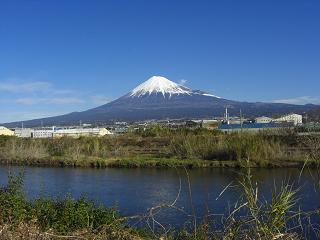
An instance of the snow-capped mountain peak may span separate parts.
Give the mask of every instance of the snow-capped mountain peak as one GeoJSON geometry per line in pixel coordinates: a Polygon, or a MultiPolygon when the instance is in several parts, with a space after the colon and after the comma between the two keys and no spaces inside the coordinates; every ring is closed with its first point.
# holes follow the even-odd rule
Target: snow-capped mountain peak
{"type": "Polygon", "coordinates": [[[191,90],[185,87],[171,81],[164,77],[158,76],[153,76],[135,88],[130,92],[130,96],[136,96],[138,97],[147,94],[149,95],[153,93],[161,93],[164,97],[167,95],[172,96],[170,95],[177,94],[189,94],[187,95],[193,94],[191,90]]]}

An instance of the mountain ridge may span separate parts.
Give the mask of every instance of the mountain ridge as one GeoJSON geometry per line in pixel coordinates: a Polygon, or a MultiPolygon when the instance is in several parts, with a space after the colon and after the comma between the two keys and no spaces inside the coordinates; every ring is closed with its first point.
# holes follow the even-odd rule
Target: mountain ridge
{"type": "MultiPolygon", "coordinates": [[[[271,116],[277,114],[285,114],[293,112],[302,114],[301,113],[314,109],[318,105],[298,105],[279,103],[271,103],[257,102],[253,103],[230,100],[218,97],[210,93],[199,90],[192,90],[184,86],[180,85],[160,76],[153,76],[123,96],[109,103],[81,112],[74,112],[59,116],[23,121],[26,127],[40,126],[40,124],[47,125],[65,125],[78,124],[79,121],[96,124],[112,122],[113,121],[126,121],[130,122],[148,120],[176,119],[205,118],[219,117],[223,116],[226,107],[228,107],[230,115],[239,115],[240,108],[244,115],[248,117],[265,116],[271,116]]],[[[4,125],[10,127],[14,127],[21,126],[21,121],[5,124],[4,125]]]]}

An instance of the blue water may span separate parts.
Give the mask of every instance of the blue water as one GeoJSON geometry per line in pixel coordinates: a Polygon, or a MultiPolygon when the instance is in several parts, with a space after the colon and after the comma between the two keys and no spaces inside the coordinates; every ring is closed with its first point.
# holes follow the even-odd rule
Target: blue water
{"type": "MultiPolygon", "coordinates": [[[[172,203],[176,198],[180,188],[180,179],[181,185],[180,196],[175,206],[183,208],[189,213],[193,213],[191,206],[194,206],[195,212],[201,222],[202,217],[207,214],[219,214],[228,212],[241,195],[236,181],[241,177],[241,171],[236,169],[197,169],[188,171],[191,187],[192,199],[190,195],[187,177],[185,170],[159,169],[88,169],[25,167],[16,167],[0,166],[0,185],[6,184],[9,171],[16,173],[20,171],[25,171],[24,188],[28,198],[32,199],[42,194],[53,196],[62,196],[69,194],[76,199],[84,194],[91,199],[106,206],[117,206],[122,215],[130,215],[144,214],[149,207],[164,203],[172,203]],[[222,190],[230,184],[229,188],[219,197],[222,190]]],[[[320,194],[315,188],[315,181],[316,171],[305,171],[300,175],[299,169],[257,169],[252,171],[253,179],[258,183],[260,200],[270,200],[272,190],[280,187],[282,183],[290,183],[295,188],[299,188],[298,196],[301,209],[305,211],[310,211],[320,207],[320,194]]],[[[174,211],[164,210],[157,215],[158,220],[177,226],[185,222],[187,218],[184,214],[174,211]]]]}

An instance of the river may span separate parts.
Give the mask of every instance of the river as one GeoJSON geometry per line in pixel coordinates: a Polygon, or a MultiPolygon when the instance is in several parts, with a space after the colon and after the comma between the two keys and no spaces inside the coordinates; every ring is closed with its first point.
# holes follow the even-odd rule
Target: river
{"type": "MultiPolygon", "coordinates": [[[[148,208],[164,203],[172,203],[178,195],[181,186],[180,194],[175,206],[182,207],[188,212],[192,212],[191,206],[194,206],[194,211],[200,220],[206,213],[213,214],[226,213],[235,203],[241,195],[241,191],[236,186],[243,173],[238,169],[195,169],[187,171],[171,169],[120,169],[110,168],[104,169],[60,168],[26,167],[0,166],[0,185],[6,184],[9,171],[16,173],[24,170],[24,189],[28,198],[32,199],[40,195],[61,196],[68,194],[77,199],[84,194],[90,199],[108,206],[116,206],[122,215],[130,216],[145,213],[148,208]],[[220,193],[229,185],[228,189],[219,197],[220,193]],[[190,198],[189,183],[191,188],[192,198],[190,198]]],[[[298,189],[299,206],[305,211],[310,211],[320,207],[320,194],[315,189],[315,177],[318,172],[306,170],[301,175],[299,169],[281,168],[277,169],[252,169],[253,180],[258,183],[260,199],[270,200],[272,190],[280,187],[284,183],[289,183],[298,189]]],[[[176,211],[166,210],[158,215],[159,220],[174,225],[182,224],[185,220],[183,214],[176,211]]]]}

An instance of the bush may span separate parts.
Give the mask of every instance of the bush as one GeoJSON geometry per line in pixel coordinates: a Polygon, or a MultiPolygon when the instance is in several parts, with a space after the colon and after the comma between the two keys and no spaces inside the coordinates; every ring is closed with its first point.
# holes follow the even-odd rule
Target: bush
{"type": "Polygon", "coordinates": [[[22,175],[15,177],[10,175],[8,180],[8,184],[6,187],[0,188],[0,223],[16,224],[29,218],[30,216],[28,215],[31,206],[29,204],[26,200],[22,189],[23,179],[22,175]]]}
{"type": "Polygon", "coordinates": [[[115,208],[106,208],[101,205],[96,205],[85,197],[75,200],[68,196],[59,199],[40,197],[32,201],[26,200],[22,188],[23,184],[22,175],[16,176],[9,175],[8,185],[0,189],[0,224],[11,224],[16,225],[20,223],[35,220],[42,230],[54,229],[56,232],[63,233],[67,233],[85,229],[92,231],[102,226],[116,222],[119,215],[115,208]]]}

